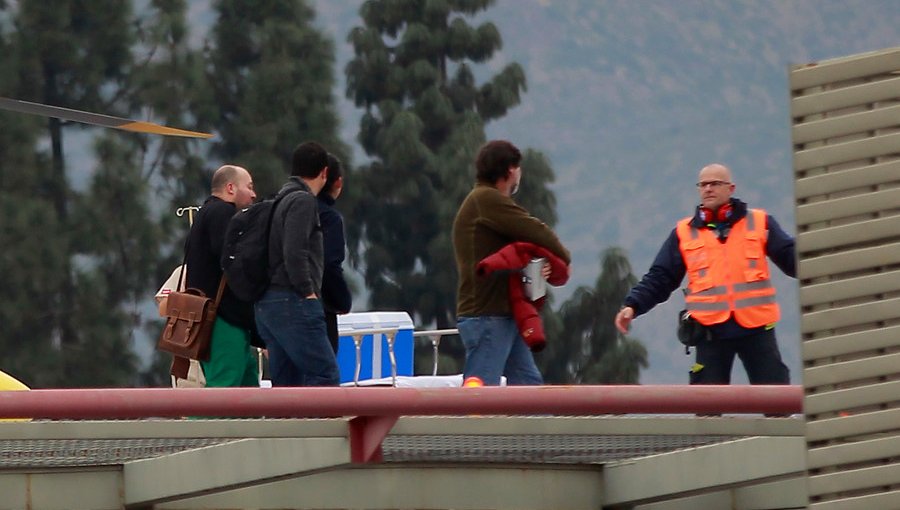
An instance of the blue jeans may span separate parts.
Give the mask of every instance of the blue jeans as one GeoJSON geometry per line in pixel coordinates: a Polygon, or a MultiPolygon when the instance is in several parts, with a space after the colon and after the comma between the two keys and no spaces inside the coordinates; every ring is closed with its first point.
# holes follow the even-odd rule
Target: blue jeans
{"type": "Polygon", "coordinates": [[[459,333],[466,350],[466,357],[464,371],[464,378],[475,376],[480,378],[485,385],[500,385],[501,375],[506,375],[508,385],[543,385],[543,379],[534,361],[532,353],[521,337],[515,322],[511,317],[497,316],[482,316],[480,317],[459,317],[457,324],[459,333]]]}
{"type": "Polygon", "coordinates": [[[269,289],[255,305],[257,328],[267,347],[272,386],[338,386],[340,381],[337,362],[327,336],[324,312],[320,299],[304,299],[291,290],[277,290],[269,289]]]}

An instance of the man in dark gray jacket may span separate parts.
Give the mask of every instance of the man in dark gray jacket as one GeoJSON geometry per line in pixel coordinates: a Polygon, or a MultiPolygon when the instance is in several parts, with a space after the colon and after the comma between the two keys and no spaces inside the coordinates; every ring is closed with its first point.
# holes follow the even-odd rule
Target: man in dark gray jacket
{"type": "Polygon", "coordinates": [[[274,212],[269,240],[269,262],[271,281],[269,288],[255,306],[257,327],[267,346],[271,376],[273,386],[335,386],[339,384],[339,372],[335,356],[328,339],[321,293],[323,270],[323,237],[318,212],[316,195],[325,184],[327,176],[327,152],[319,143],[306,142],[299,145],[294,151],[290,178],[280,191],[278,196],[284,196],[274,212]]]}

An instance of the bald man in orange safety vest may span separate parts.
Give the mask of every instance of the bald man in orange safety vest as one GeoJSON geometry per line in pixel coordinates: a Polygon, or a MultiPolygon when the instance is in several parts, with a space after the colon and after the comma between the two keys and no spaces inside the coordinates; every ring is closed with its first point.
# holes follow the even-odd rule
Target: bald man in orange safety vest
{"type": "Polygon", "coordinates": [[[789,384],[789,370],[783,362],[776,341],[774,327],[780,315],[767,257],[786,275],[796,277],[795,242],[765,210],[748,208],[744,202],[733,197],[736,188],[730,170],[722,164],[710,164],[701,169],[697,185],[701,201],[693,216],[680,220],[661,248],[649,271],[629,293],[615,319],[616,328],[626,333],[633,319],[665,301],[687,275],[688,283],[685,293],[685,308],[696,321],[707,330],[703,340],[696,343],[696,358],[690,374],[690,384],[729,384],[735,354],[741,359],[751,384],[789,384]]]}

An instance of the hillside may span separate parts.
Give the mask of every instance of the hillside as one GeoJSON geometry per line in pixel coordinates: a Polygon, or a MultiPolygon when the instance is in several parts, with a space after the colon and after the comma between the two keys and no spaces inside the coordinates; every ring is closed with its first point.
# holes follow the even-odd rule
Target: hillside
{"type": "MultiPolygon", "coordinates": [[[[690,213],[696,199],[696,172],[705,164],[716,160],[732,167],[738,187],[737,195],[756,207],[767,208],[789,232],[794,230],[787,75],[790,65],[900,45],[900,3],[890,0],[696,1],[501,0],[480,18],[497,24],[504,39],[504,50],[487,65],[486,73],[515,60],[525,68],[529,87],[522,104],[504,119],[488,126],[489,137],[504,137],[547,154],[556,172],[560,236],[575,254],[572,283],[557,292],[558,304],[580,285],[590,285],[597,276],[600,252],[611,244],[625,247],[638,276],[644,273],[675,220],[690,213]]],[[[644,341],[650,352],[651,367],[642,374],[642,383],[684,383],[690,362],[674,338],[674,320],[681,301],[677,297],[637,321],[633,334],[644,341]]],[[[316,1],[322,27],[333,34],[337,47],[339,79],[352,50],[346,42],[346,33],[358,22],[357,11],[361,1],[316,1]]],[[[797,382],[800,368],[797,286],[791,278],[776,278],[784,318],[778,329],[784,354],[797,382]]],[[[341,100],[346,140],[354,141],[359,112],[343,99],[343,82],[335,93],[341,100]]],[[[741,369],[735,370],[736,380],[745,380],[741,369]]]]}

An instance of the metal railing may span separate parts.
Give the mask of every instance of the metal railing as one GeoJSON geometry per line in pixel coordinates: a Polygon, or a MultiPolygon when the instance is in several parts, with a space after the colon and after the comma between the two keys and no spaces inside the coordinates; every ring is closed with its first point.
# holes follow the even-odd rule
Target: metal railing
{"type": "Polygon", "coordinates": [[[117,388],[95,389],[47,389],[0,392],[0,418],[89,419],[134,419],[154,417],[206,416],[290,418],[360,416],[375,417],[489,415],[569,415],[582,416],[610,414],[686,414],[757,413],[788,415],[801,412],[803,392],[802,386],[762,385],[709,386],[703,385],[633,385],[585,386],[540,386],[429,388],[356,388],[352,387],[242,388],[117,388]]]}
{"type": "MultiPolygon", "coordinates": [[[[191,416],[243,418],[347,418],[351,461],[357,463],[381,461],[382,442],[400,418],[406,416],[465,416],[486,418],[498,416],[590,416],[632,414],[674,414],[695,413],[701,415],[762,413],[767,415],[788,416],[802,411],[803,388],[799,386],[756,385],[752,386],[549,386],[406,388],[309,387],[297,388],[154,388],[64,389],[0,391],[0,419],[77,420],[126,420],[172,418],[191,416]]],[[[43,422],[21,424],[27,426],[43,422]]]]}
{"type": "Polygon", "coordinates": [[[361,368],[361,351],[362,341],[365,336],[372,336],[374,346],[376,341],[380,341],[382,336],[387,340],[391,370],[392,386],[396,386],[397,374],[397,366],[394,345],[395,338],[398,332],[398,328],[373,328],[367,329],[354,330],[349,332],[343,332],[340,336],[351,336],[355,347],[355,357],[354,386],[359,386],[359,379],[361,368]]]}
{"type": "MultiPolygon", "coordinates": [[[[345,331],[341,332],[341,336],[348,336],[352,338],[355,349],[355,368],[353,381],[355,386],[359,386],[359,379],[362,361],[361,356],[361,350],[363,338],[371,335],[373,339],[373,345],[383,337],[387,341],[391,372],[392,386],[397,387],[397,363],[394,349],[396,336],[399,330],[398,328],[371,328],[365,329],[345,331]]],[[[437,375],[439,356],[439,347],[442,337],[459,334],[457,329],[443,329],[441,330],[426,330],[413,332],[413,338],[425,337],[431,341],[433,352],[433,358],[432,377],[437,375]]]]}
{"type": "Polygon", "coordinates": [[[432,376],[436,376],[437,374],[439,358],[439,347],[442,337],[445,336],[458,335],[458,330],[454,328],[455,329],[446,329],[423,331],[416,331],[412,334],[414,338],[418,338],[423,337],[428,338],[431,342],[433,350],[433,363],[432,376]]]}

